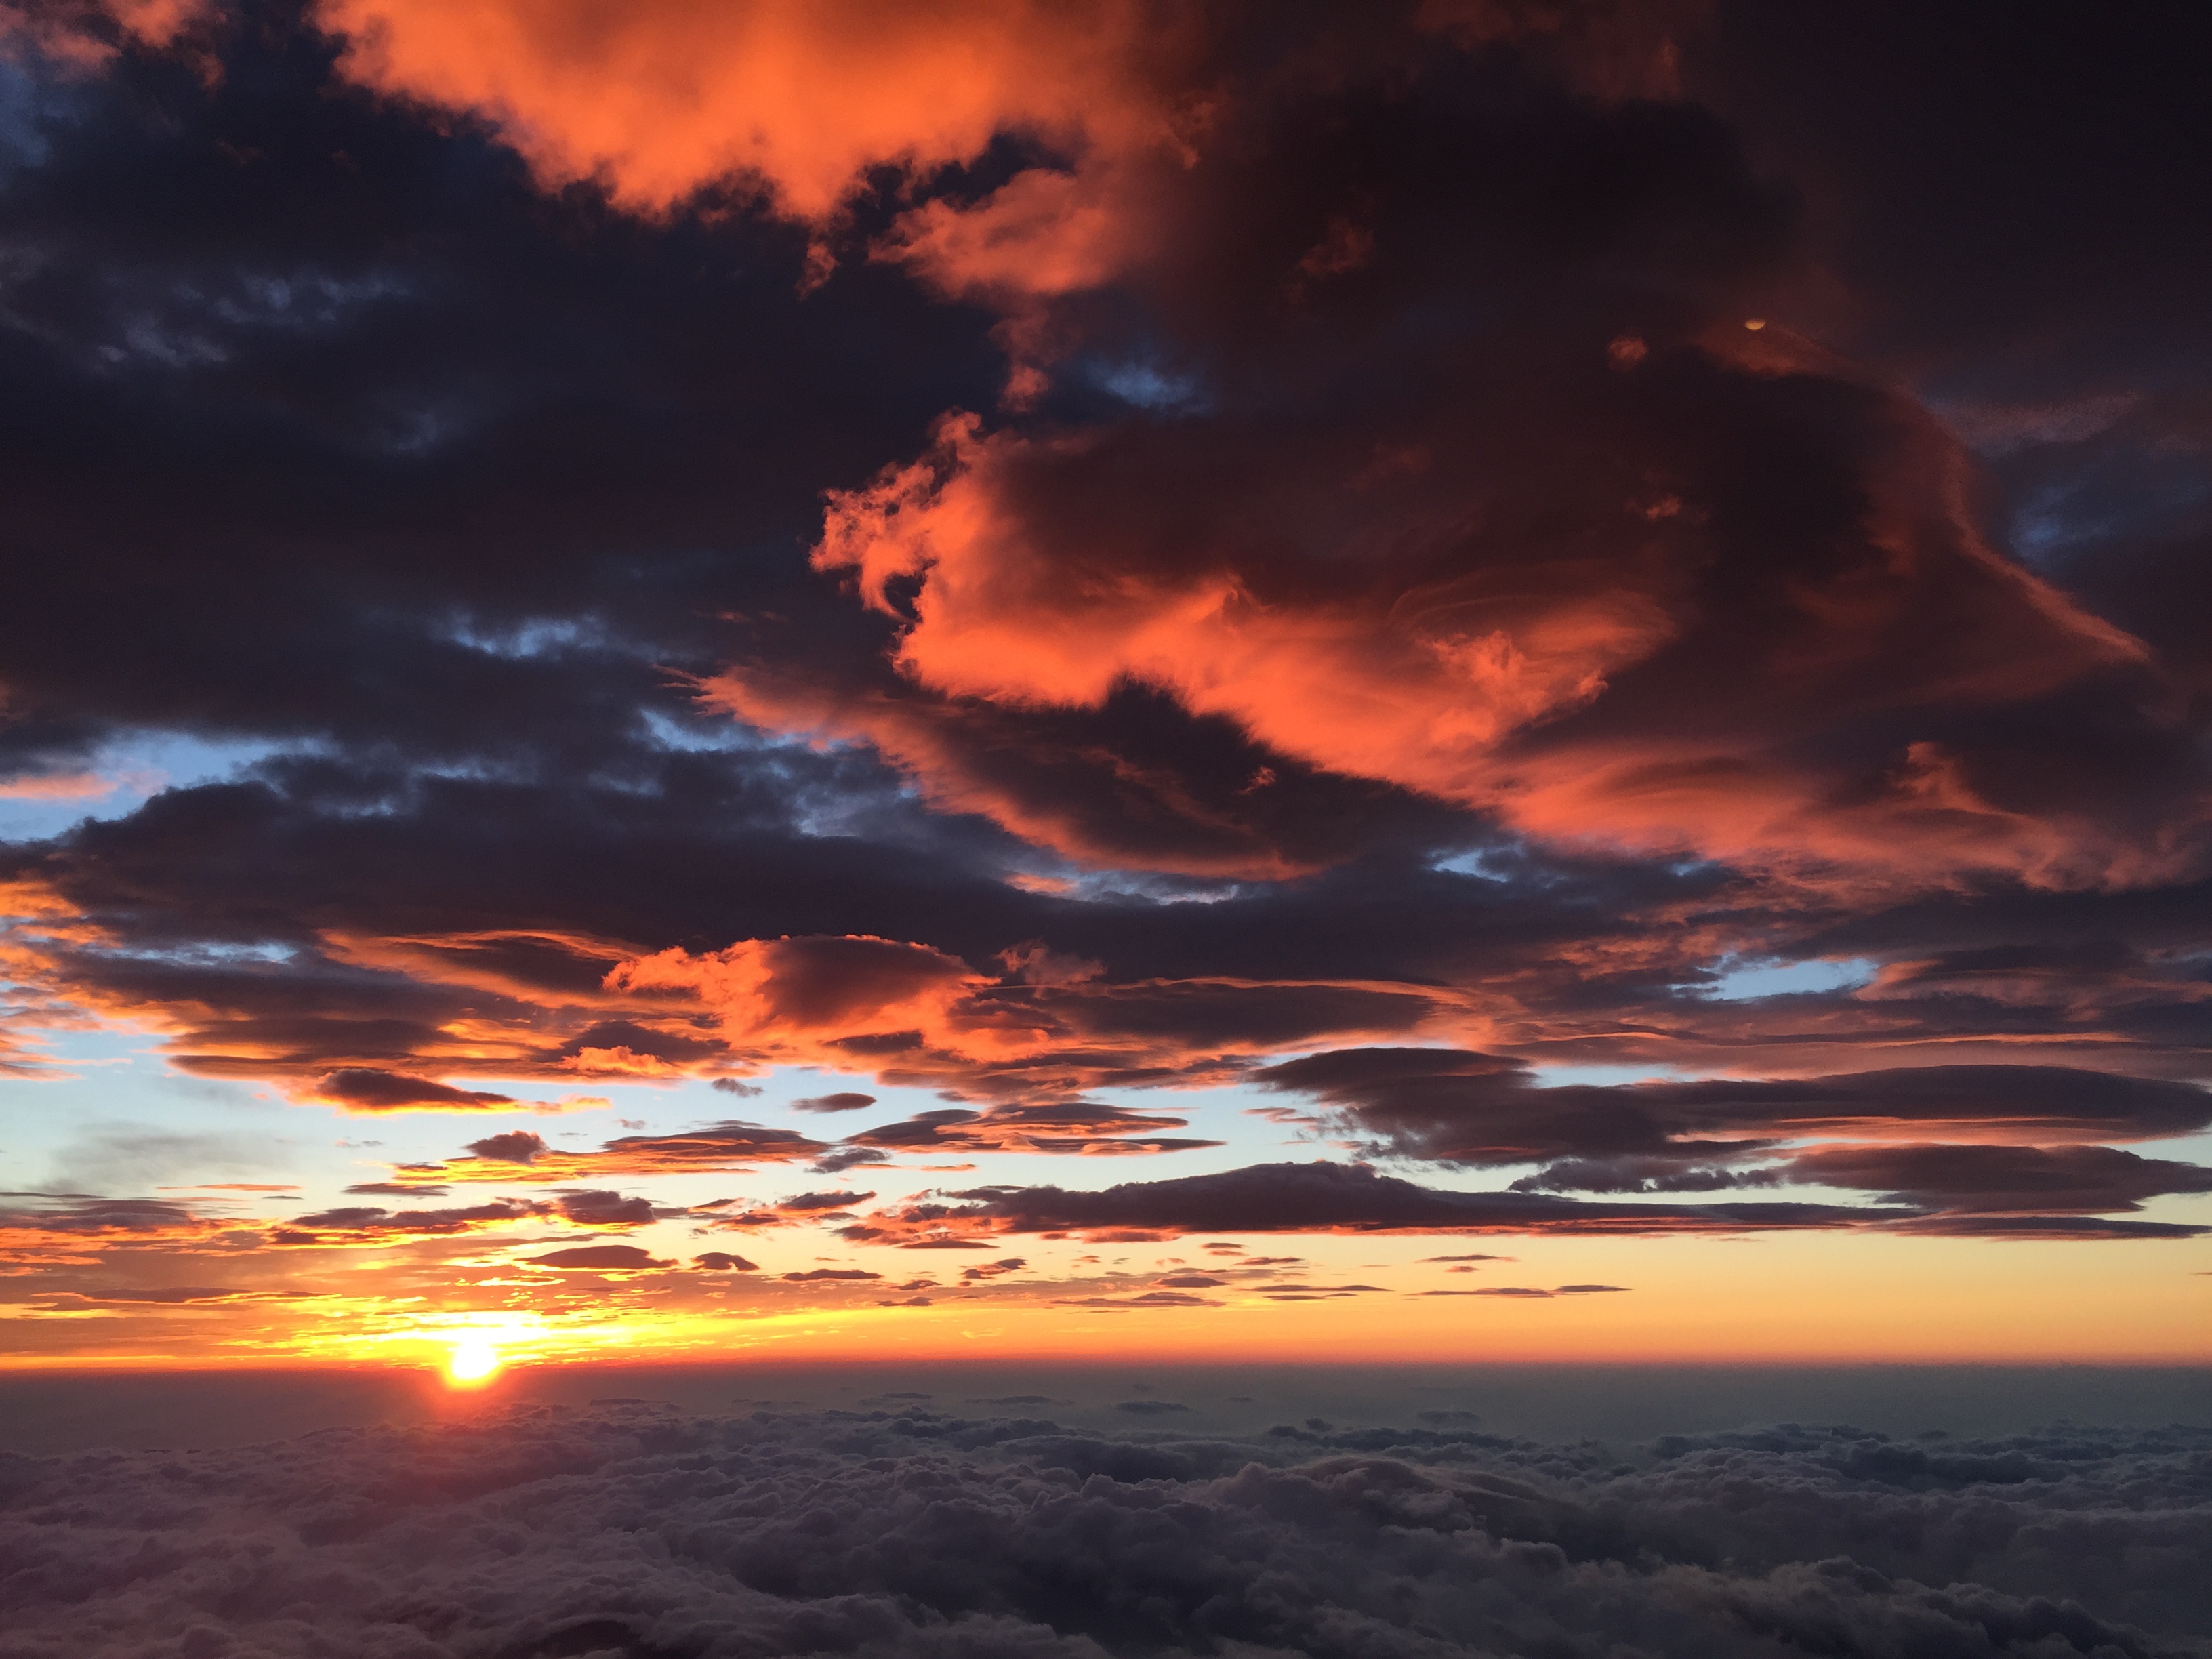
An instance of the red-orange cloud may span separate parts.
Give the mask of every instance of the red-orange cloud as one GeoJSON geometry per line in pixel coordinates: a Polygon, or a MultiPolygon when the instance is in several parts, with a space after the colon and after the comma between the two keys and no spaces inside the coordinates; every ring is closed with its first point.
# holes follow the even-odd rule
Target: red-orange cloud
{"type": "MultiPolygon", "coordinates": [[[[1127,862],[1067,818],[999,787],[956,739],[976,709],[1097,708],[1131,682],[1164,689],[1194,714],[1224,716],[1278,755],[1501,814],[1526,831],[1644,853],[1685,853],[1802,872],[1837,866],[1908,884],[1999,872],[2045,886],[2127,885],[2185,874],[2194,854],[2185,838],[2106,821],[2095,801],[2020,807],[1987,793],[1989,769],[1933,735],[1904,743],[1856,777],[1816,751],[1821,735],[1855,725],[1943,730],[1952,714],[2029,703],[2103,676],[2145,674],[2148,650],[1987,546],[1968,513],[1968,459],[1929,416],[1869,388],[1883,401],[1850,555],[1805,573],[1762,638],[1741,641],[1736,695],[1640,715],[1613,683],[1668,651],[1694,652],[1714,605],[1698,573],[1711,561],[1701,505],[1622,479],[1588,479],[1584,494],[1620,493],[1602,512],[1577,507],[1577,526],[1469,534],[1485,510],[1486,456],[1431,441],[1410,477],[1371,494],[1370,449],[1336,440],[1303,456],[1253,453],[1229,438],[1201,493],[1162,434],[1030,436],[949,418],[931,455],[860,490],[832,493],[816,568],[848,577],[862,603],[899,620],[892,659],[909,691],[838,686],[777,665],[737,668],[706,685],[707,700],[756,723],[869,741],[948,806],[988,812],[1018,832],[1088,863],[1127,862]]],[[[1765,331],[1758,347],[1701,347],[1738,373],[1854,377],[1820,354],[1765,331]]],[[[1281,858],[1160,860],[1165,867],[1267,878],[1292,872],[1281,858]]]]}
{"type": "Polygon", "coordinates": [[[963,0],[954,4],[878,0],[819,6],[803,0],[654,0],[653,3],[607,3],[605,0],[321,0],[322,25],[347,37],[342,72],[380,91],[487,116],[551,188],[584,179],[604,179],[619,203],[647,211],[664,210],[702,187],[736,177],[764,185],[780,211],[813,221],[836,214],[872,167],[898,166],[921,172],[974,159],[1000,133],[1026,133],[1071,149],[1164,127],[1140,65],[1163,48],[1158,9],[1128,0],[963,0]]]}

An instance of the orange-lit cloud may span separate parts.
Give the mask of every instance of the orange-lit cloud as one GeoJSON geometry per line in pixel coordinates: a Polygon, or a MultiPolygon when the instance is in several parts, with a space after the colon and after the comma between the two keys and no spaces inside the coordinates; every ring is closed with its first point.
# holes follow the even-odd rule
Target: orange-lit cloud
{"type": "MultiPolygon", "coordinates": [[[[2033,703],[2105,677],[2136,678],[2154,701],[2147,648],[1988,549],[1966,510],[1966,459],[1933,420],[1890,398],[1848,558],[1802,577],[1738,664],[1704,671],[1741,681],[1737,696],[1675,703],[1653,720],[1614,682],[1695,649],[1715,610],[1698,571],[1713,559],[1707,507],[1620,481],[1610,520],[1587,510],[1576,531],[1471,533],[1483,457],[1452,458],[1431,440],[1417,477],[1379,498],[1362,498],[1366,453],[1354,446],[1308,455],[1291,481],[1231,449],[1200,496],[1163,434],[1033,437],[948,419],[933,454],[860,490],[832,493],[816,567],[849,577],[860,602],[899,619],[892,659],[908,690],[826,681],[779,663],[737,667],[704,686],[708,701],[757,723],[870,742],[949,807],[981,811],[1079,861],[1127,864],[1130,849],[1088,835],[1073,799],[1058,814],[1006,789],[959,736],[981,709],[1097,709],[1125,685],[1159,687],[1195,715],[1225,717],[1268,750],[1320,769],[1495,811],[1534,834],[1645,853],[1691,854],[1805,874],[1837,868],[1886,884],[1949,883],[1983,872],[2053,886],[2130,885],[2187,873],[2196,855],[2170,834],[2100,819],[2095,803],[2007,804],[2008,779],[1936,737],[1901,743],[1874,769],[1841,770],[1806,741],[1837,726],[1955,724],[1952,714],[2033,703]]],[[[1771,331],[1722,354],[1758,375],[1849,373],[1771,331]]],[[[1274,857],[1160,859],[1162,867],[1267,878],[1297,868],[1274,857]]]]}
{"type": "Polygon", "coordinates": [[[741,1170],[763,1164],[788,1163],[811,1158],[829,1150],[828,1145],[792,1132],[737,1121],[678,1134],[625,1136],[610,1142],[598,1152],[572,1152],[549,1148],[541,1138],[527,1131],[509,1131],[470,1144],[468,1155],[432,1164],[404,1166],[395,1173],[406,1183],[483,1182],[561,1184],[576,1180],[741,1170]]]}
{"type": "Polygon", "coordinates": [[[132,45],[157,50],[171,46],[184,34],[216,15],[216,0],[23,0],[20,3],[0,3],[0,54],[15,55],[27,50],[76,70],[92,70],[107,63],[123,46],[132,45]]]}
{"type": "MultiPolygon", "coordinates": [[[[2026,1194],[2018,1212],[1992,1209],[1984,1199],[1954,1206],[1936,1189],[1861,1205],[1763,1200],[1658,1203],[1643,1200],[1583,1199],[1529,1192],[1469,1192],[1443,1189],[1381,1174],[1369,1166],[1318,1163],[1255,1165],[1224,1173],[1122,1183],[1098,1191],[998,1187],[911,1201],[862,1217],[838,1231],[854,1243],[908,1249],[973,1249],[1025,1234],[1109,1243],[1164,1241],[1224,1228],[1249,1232],[1582,1237],[1733,1236],[1827,1231],[1901,1231],[1960,1237],[2183,1241],[2212,1231],[2205,1226],[2081,1214],[2062,1204],[2056,1213],[2031,1214],[2026,1194]]],[[[2204,1172],[2177,1164],[2165,1190],[2200,1190],[2204,1172]]],[[[1988,1160],[1993,1176],[2003,1158],[1988,1160]]],[[[2117,1200],[2105,1208],[2134,1207],[2117,1200]]]]}
{"type": "Polygon", "coordinates": [[[583,0],[321,0],[320,21],[346,37],[343,71],[377,90],[489,118],[550,188],[585,179],[604,179],[619,202],[648,212],[665,210],[702,187],[732,179],[765,187],[779,210],[817,222],[837,212],[872,167],[901,167],[921,173],[975,160],[997,136],[1019,132],[1074,151],[1169,130],[1145,71],[1146,59],[1166,52],[1158,10],[1128,0],[1081,0],[1071,6],[1004,0],[921,6],[876,0],[827,8],[790,0],[708,4],[677,0],[611,7],[583,0]]]}
{"type": "Polygon", "coordinates": [[[1032,1152],[1105,1156],[1165,1152],[1219,1146],[1219,1141],[1146,1133],[1185,1127],[1187,1119],[1079,1101],[1043,1105],[1003,1105],[980,1111],[953,1109],[926,1112],[907,1121],[862,1132],[850,1138],[850,1144],[889,1151],[928,1152],[1032,1152]]]}

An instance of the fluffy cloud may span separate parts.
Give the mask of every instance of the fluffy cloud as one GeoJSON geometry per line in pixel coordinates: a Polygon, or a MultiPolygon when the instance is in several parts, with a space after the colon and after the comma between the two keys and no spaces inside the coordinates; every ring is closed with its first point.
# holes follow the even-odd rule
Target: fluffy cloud
{"type": "Polygon", "coordinates": [[[1332,1659],[1377,1652],[1608,1652],[1626,1644],[1661,1656],[1945,1651],[2026,1658],[2181,1653],[2212,1614],[2192,1547],[2204,1525],[2200,1434],[2065,1431],[1998,1440],[1894,1441],[1841,1427],[1679,1438],[1642,1448],[1537,1446],[1462,1428],[1283,1428],[1249,1441],[1132,1428],[1103,1437],[1035,1419],[951,1418],[911,1404],[895,1409],[712,1421],[644,1407],[524,1412],[447,1428],[348,1430],[240,1450],[16,1460],[0,1541],[11,1575],[11,1650],[27,1659],[147,1652],[577,1653],[978,1655],[1086,1659],[1135,1644],[1164,1654],[1293,1651],[1332,1659]]]}

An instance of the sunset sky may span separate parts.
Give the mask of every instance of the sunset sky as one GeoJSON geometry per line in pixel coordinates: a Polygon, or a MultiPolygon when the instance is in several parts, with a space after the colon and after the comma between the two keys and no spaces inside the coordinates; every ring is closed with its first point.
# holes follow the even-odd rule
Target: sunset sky
{"type": "Polygon", "coordinates": [[[2197,1362],[2212,1359],[2212,195],[2211,10],[2181,5],[1799,7],[1750,0],[10,0],[0,33],[0,1364],[28,1367],[702,1358],[2197,1362]]]}

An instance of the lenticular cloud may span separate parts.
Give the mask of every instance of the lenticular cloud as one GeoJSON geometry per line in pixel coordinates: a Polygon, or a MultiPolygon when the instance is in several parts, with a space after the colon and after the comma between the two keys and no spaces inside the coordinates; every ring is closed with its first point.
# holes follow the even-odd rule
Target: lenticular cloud
{"type": "Polygon", "coordinates": [[[921,1410],[702,1420],[649,1406],[606,1405],[580,1412],[545,1407],[441,1428],[342,1430],[240,1451],[101,1453],[0,1462],[9,1659],[349,1655],[382,1659],[688,1659],[778,1655],[1095,1659],[1104,1654],[1410,1659],[1470,1653],[1555,1656],[1857,1655],[2128,1659],[2196,1653],[2212,1620],[2212,1589],[2197,1570],[2212,1510],[2212,1431],[2057,1431],[1996,1441],[1893,1441],[1854,1430],[1798,1428],[1662,1441],[1642,1448],[1546,1447],[1462,1430],[1279,1428],[1248,1441],[1138,1431],[1103,1437],[1032,1419],[961,1419],[921,1410]]]}

